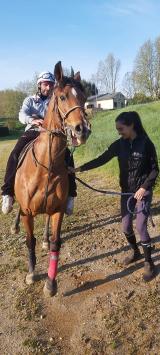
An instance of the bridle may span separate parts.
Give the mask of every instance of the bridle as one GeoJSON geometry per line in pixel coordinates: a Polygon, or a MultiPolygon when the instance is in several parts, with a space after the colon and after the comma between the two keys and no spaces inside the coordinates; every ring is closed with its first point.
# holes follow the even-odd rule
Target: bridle
{"type": "MultiPolygon", "coordinates": [[[[70,127],[66,127],[65,122],[66,118],[70,115],[69,114],[77,109],[79,109],[82,111],[84,111],[83,107],[79,105],[76,105],[72,107],[66,112],[62,111],[63,110],[59,107],[57,97],[55,97],[55,103],[57,100],[57,110],[62,121],[61,129],[54,129],[54,130],[42,127],[42,132],[47,132],[49,136],[49,163],[48,167],[41,163],[37,158],[34,149],[34,145],[33,143],[32,150],[32,157],[34,162],[36,166],[39,165],[46,169],[48,172],[47,183],[46,185],[44,198],[42,207],[45,211],[46,208],[48,195],[48,190],[50,178],[52,171],[54,163],[54,161],[52,161],[52,156],[51,152],[52,148],[53,138],[57,136],[62,136],[65,141],[67,141],[68,129],[70,127]]],[[[63,154],[66,149],[66,145],[58,154],[55,159],[55,160],[63,154]]],[[[52,109],[55,110],[55,107],[52,109]]]]}
{"type": "Polygon", "coordinates": [[[61,118],[65,120],[69,115],[69,114],[78,108],[82,110],[82,106],[78,105],[76,105],[71,108],[66,112],[63,112],[59,106],[58,104],[58,110],[60,114],[61,116],[62,114],[61,118]]]}

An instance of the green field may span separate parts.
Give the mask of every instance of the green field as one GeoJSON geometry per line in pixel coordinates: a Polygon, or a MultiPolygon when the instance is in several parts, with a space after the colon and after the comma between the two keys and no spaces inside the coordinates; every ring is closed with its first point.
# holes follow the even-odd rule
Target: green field
{"type": "MultiPolygon", "coordinates": [[[[159,163],[160,163],[160,102],[152,102],[154,103],[145,104],[130,106],[122,110],[118,110],[105,112],[101,112],[95,115],[91,122],[92,124],[92,133],[85,145],[78,148],[75,153],[75,163],[77,167],[80,163],[84,163],[96,157],[102,153],[115,139],[118,139],[118,135],[115,126],[115,119],[119,114],[120,112],[127,111],[137,111],[141,118],[144,126],[149,136],[155,145],[157,151],[159,163]]],[[[109,177],[118,176],[118,165],[116,157],[110,162],[97,170],[101,173],[105,173],[109,177]]],[[[160,192],[160,182],[157,183],[156,190],[158,192],[160,192]]]]}

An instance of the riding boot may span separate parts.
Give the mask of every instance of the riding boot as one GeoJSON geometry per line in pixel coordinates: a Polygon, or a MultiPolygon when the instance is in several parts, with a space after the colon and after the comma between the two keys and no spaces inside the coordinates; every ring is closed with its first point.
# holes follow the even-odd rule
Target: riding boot
{"type": "Polygon", "coordinates": [[[151,249],[152,251],[151,245],[150,243],[144,244],[142,242],[142,247],[144,252],[144,256],[145,260],[144,265],[144,270],[143,277],[144,281],[148,282],[148,281],[152,280],[155,275],[155,266],[151,257],[151,249]]]}
{"type": "Polygon", "coordinates": [[[134,233],[130,235],[126,234],[125,235],[129,244],[129,245],[131,249],[129,255],[126,257],[125,258],[123,262],[124,265],[129,265],[129,264],[134,262],[140,259],[141,258],[141,254],[137,245],[136,240],[135,234],[134,233]]]}

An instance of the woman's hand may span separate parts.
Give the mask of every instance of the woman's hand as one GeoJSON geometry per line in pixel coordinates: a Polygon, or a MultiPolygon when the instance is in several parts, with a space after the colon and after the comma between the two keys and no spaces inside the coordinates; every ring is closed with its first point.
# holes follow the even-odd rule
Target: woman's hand
{"type": "Polygon", "coordinates": [[[80,172],[80,168],[75,168],[68,166],[68,172],[71,174],[73,174],[77,172],[80,172]]]}
{"type": "Polygon", "coordinates": [[[141,201],[143,198],[145,194],[146,190],[143,188],[141,188],[137,190],[134,196],[135,199],[137,199],[137,201],[141,201]]]}

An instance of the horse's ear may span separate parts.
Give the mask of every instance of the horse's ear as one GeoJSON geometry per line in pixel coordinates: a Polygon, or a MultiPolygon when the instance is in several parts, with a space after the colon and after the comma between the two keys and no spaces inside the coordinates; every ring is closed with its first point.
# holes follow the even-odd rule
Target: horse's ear
{"type": "Polygon", "coordinates": [[[74,75],[74,79],[78,81],[81,81],[80,71],[79,71],[74,75]]]}
{"type": "Polygon", "coordinates": [[[63,77],[63,71],[61,63],[61,61],[60,61],[56,63],[54,70],[54,74],[57,82],[58,82],[62,81],[63,77]]]}

